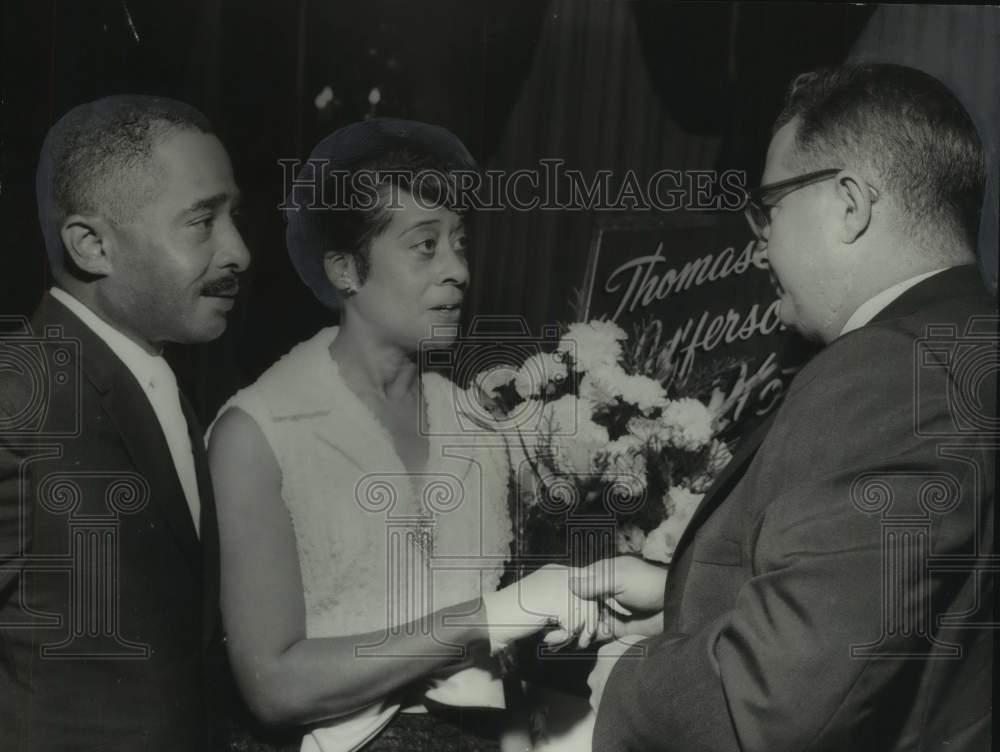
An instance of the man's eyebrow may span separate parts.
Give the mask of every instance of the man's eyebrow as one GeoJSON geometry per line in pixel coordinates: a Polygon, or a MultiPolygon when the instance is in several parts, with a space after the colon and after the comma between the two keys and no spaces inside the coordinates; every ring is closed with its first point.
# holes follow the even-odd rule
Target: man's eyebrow
{"type": "Polygon", "coordinates": [[[401,237],[411,231],[427,225],[436,225],[441,221],[438,219],[430,219],[426,220],[423,220],[403,229],[397,237],[401,237]]]}
{"type": "Polygon", "coordinates": [[[191,214],[206,210],[210,210],[214,211],[227,202],[231,200],[234,204],[238,204],[241,198],[239,191],[235,194],[231,194],[223,192],[198,200],[183,210],[182,214],[191,214]]]}

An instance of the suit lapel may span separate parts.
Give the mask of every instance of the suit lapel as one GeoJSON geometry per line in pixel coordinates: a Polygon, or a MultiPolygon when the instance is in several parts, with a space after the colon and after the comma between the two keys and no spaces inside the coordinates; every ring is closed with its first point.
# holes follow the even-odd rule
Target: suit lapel
{"type": "Polygon", "coordinates": [[[677,561],[698,529],[729,494],[742,477],[775,419],[776,409],[741,442],[733,458],[720,474],[706,493],[678,541],[672,560],[677,561]]]}
{"type": "Polygon", "coordinates": [[[131,373],[104,341],[57,300],[46,294],[40,309],[40,320],[61,326],[65,336],[80,341],[80,368],[99,393],[102,406],[117,430],[137,472],[145,478],[151,491],[151,504],[164,519],[178,545],[196,570],[201,569],[198,539],[182,487],[176,473],[164,435],[154,411],[141,387],[131,373]]]}
{"type": "Polygon", "coordinates": [[[664,632],[680,628],[677,621],[681,613],[680,604],[692,559],[687,553],[698,529],[729,496],[736,485],[744,475],[772,424],[777,411],[774,411],[755,429],[742,440],[732,460],[724,469],[705,495],[679,539],[670,562],[670,574],[667,578],[664,591],[664,632]]]}
{"type": "Polygon", "coordinates": [[[200,556],[197,536],[183,489],[177,476],[167,443],[159,423],[144,393],[129,372],[122,367],[124,371],[117,380],[117,384],[103,398],[105,408],[121,435],[127,451],[132,458],[138,472],[145,477],[150,486],[154,500],[181,548],[195,567],[200,569],[200,556]]]}

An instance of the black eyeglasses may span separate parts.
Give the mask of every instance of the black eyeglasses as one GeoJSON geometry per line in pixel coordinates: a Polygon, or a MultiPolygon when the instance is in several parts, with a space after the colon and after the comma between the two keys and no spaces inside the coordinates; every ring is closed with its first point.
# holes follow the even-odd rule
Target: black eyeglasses
{"type": "Polygon", "coordinates": [[[770,210],[784,197],[794,191],[809,185],[831,178],[840,172],[841,168],[831,168],[808,173],[778,182],[763,185],[751,191],[745,193],[745,216],[755,235],[760,240],[764,240],[766,231],[770,223],[770,210]],[[771,200],[767,203],[763,202],[765,197],[771,200]]]}

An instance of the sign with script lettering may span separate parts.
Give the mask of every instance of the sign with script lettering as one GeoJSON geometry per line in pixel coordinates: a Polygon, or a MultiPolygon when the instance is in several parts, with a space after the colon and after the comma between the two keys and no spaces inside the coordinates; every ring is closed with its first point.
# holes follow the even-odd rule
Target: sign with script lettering
{"type": "Polygon", "coordinates": [[[593,238],[583,290],[583,318],[604,318],[614,321],[629,333],[637,325],[656,318],[663,324],[663,342],[668,343],[678,378],[684,378],[696,369],[709,368],[731,358],[748,363],[744,379],[777,364],[775,374],[738,407],[761,417],[776,405],[784,386],[809,353],[803,342],[786,331],[779,321],[778,304],[766,261],[758,252],[741,212],[716,212],[686,215],[662,221],[633,220],[623,223],[599,223],[593,238]]]}

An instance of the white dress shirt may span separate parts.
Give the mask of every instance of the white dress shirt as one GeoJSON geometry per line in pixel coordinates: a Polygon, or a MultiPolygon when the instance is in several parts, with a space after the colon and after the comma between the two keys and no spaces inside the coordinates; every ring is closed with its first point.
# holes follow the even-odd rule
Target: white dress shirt
{"type": "Polygon", "coordinates": [[[137,380],[152,407],[166,440],[169,451],[189,507],[196,532],[200,532],[200,502],[193,453],[186,420],[181,406],[177,382],[173,373],[166,361],[161,355],[150,355],[137,344],[104,321],[79,300],[60,288],[54,287],[49,291],[53,297],[68,308],[112,350],[137,380]]]}
{"type": "Polygon", "coordinates": [[[841,332],[840,336],[866,325],[880,312],[910,288],[930,277],[945,270],[946,267],[917,275],[902,281],[879,293],[868,300],[857,309],[846,322],[841,332]]]}

